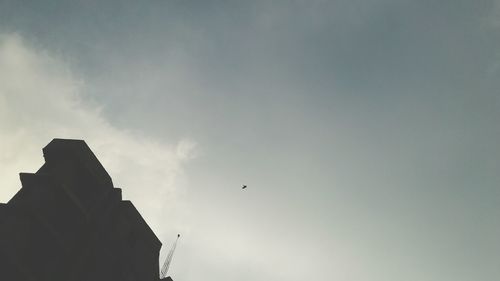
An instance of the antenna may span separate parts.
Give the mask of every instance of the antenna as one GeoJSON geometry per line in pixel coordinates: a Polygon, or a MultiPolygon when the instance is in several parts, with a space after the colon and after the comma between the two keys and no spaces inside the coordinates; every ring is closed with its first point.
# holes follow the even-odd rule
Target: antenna
{"type": "Polygon", "coordinates": [[[176,239],[172,247],[169,252],[163,265],[160,272],[160,279],[162,279],[166,277],[174,252],[176,248],[177,243],[180,237],[180,234],[178,234],[176,239]]]}

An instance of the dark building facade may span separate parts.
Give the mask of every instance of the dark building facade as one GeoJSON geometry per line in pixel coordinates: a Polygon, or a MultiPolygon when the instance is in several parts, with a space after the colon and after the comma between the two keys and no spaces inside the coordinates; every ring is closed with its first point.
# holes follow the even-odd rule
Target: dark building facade
{"type": "Polygon", "coordinates": [[[130,201],[122,200],[121,189],[114,187],[111,178],[84,141],[74,140],[54,139],[43,150],[45,164],[35,173],[20,173],[22,187],[14,197],[6,204],[0,204],[0,280],[15,281],[152,281],[159,281],[158,262],[161,243],[130,201]]]}

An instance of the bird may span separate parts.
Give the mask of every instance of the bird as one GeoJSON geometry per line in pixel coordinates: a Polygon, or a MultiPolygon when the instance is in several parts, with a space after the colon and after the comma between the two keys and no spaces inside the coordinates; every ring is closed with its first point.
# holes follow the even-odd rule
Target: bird
{"type": "Polygon", "coordinates": [[[242,188],[243,189],[247,188],[247,185],[243,185],[242,188]]]}

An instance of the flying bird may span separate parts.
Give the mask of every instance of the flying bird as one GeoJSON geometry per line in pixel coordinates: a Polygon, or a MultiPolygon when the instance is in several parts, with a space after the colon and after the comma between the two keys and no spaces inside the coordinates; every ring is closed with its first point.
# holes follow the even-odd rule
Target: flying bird
{"type": "Polygon", "coordinates": [[[246,189],[247,187],[247,185],[243,185],[242,188],[242,189],[246,189]]]}

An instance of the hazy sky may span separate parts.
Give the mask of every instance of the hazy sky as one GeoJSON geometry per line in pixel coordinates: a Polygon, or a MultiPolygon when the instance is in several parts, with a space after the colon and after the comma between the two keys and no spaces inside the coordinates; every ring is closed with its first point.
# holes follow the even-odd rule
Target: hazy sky
{"type": "Polygon", "coordinates": [[[127,199],[131,199],[165,245],[161,255],[162,260],[178,232],[182,234],[170,271],[175,281],[263,280],[267,281],[330,280],[349,281],[499,281],[500,265],[500,0],[351,0],[311,1],[38,1],[0,0],[0,202],[6,202],[19,188],[18,172],[34,172],[43,162],[41,149],[54,137],[86,139],[127,199]]]}

